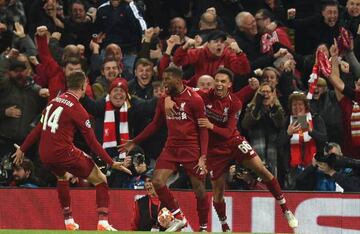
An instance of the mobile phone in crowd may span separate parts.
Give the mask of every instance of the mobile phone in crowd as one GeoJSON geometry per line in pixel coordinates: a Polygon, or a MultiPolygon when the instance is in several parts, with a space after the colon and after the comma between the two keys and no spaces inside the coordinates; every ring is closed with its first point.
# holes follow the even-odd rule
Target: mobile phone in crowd
{"type": "Polygon", "coordinates": [[[294,116],[292,117],[293,121],[294,122],[295,122],[299,123],[302,129],[308,129],[309,125],[306,118],[306,115],[303,115],[299,116],[294,116]]]}

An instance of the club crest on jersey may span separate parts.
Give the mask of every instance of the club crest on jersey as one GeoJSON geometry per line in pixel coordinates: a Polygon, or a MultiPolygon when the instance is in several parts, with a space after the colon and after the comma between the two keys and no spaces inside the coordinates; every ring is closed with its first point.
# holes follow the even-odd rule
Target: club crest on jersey
{"type": "Polygon", "coordinates": [[[180,108],[179,111],[183,112],[186,104],[187,103],[183,102],[180,104],[180,108]]]}
{"type": "Polygon", "coordinates": [[[107,128],[104,129],[104,134],[105,136],[109,136],[109,129],[107,128]]]}
{"type": "Polygon", "coordinates": [[[230,108],[226,107],[224,109],[224,115],[228,115],[228,109],[230,108]]]}
{"type": "Polygon", "coordinates": [[[166,116],[167,119],[180,120],[186,120],[187,118],[187,113],[185,112],[185,108],[186,102],[182,102],[180,105],[179,109],[178,110],[175,114],[174,116],[166,116]]]}

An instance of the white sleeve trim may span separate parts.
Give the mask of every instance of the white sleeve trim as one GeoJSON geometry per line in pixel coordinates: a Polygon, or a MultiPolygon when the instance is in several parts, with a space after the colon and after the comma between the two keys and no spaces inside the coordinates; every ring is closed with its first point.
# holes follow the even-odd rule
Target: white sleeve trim
{"type": "Polygon", "coordinates": [[[147,28],[146,22],[145,21],[141,15],[140,15],[138,10],[134,2],[135,1],[131,1],[129,4],[130,7],[136,19],[139,21],[142,31],[145,31],[147,28]]]}

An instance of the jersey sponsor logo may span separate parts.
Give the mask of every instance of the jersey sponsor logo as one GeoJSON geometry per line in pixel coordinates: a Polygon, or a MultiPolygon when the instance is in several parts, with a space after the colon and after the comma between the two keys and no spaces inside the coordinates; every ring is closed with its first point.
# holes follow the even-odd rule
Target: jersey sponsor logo
{"type": "MultiPolygon", "coordinates": [[[[211,120],[216,121],[214,122],[219,122],[224,123],[228,121],[228,116],[227,112],[226,114],[221,113],[221,114],[218,113],[214,110],[207,107],[209,106],[206,106],[206,116],[211,120]]],[[[227,107],[224,109],[224,113],[226,108],[227,108],[226,112],[227,110],[228,112],[228,108],[227,107]]]]}
{"type": "Polygon", "coordinates": [[[85,122],[85,126],[88,128],[91,128],[91,124],[90,120],[86,120],[85,122]]]}
{"type": "Polygon", "coordinates": [[[213,107],[211,106],[213,105],[209,104],[205,106],[207,107],[205,108],[211,109],[213,107]]]}

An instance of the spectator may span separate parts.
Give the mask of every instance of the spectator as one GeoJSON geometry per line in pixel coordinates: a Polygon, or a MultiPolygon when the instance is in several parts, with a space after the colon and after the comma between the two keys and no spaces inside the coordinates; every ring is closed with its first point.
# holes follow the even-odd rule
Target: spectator
{"type": "Polygon", "coordinates": [[[266,185],[261,182],[261,178],[251,171],[250,170],[240,166],[241,165],[235,164],[237,165],[231,165],[229,169],[228,185],[229,189],[234,190],[267,190],[267,189],[266,185]]]}
{"type": "MultiPolygon", "coordinates": [[[[345,168],[337,169],[333,168],[333,166],[325,162],[317,162],[317,163],[319,170],[330,176],[341,188],[343,188],[344,192],[360,192],[360,169],[358,168],[345,168]]],[[[341,149],[339,145],[335,144],[330,150],[329,153],[333,153],[333,154],[342,156],[342,154],[341,149]]],[[[342,161],[341,157],[336,159],[337,160],[342,161]]],[[[357,164],[359,164],[358,161],[357,164]]],[[[348,165],[350,164],[349,162],[348,165]]]]}
{"type": "Polygon", "coordinates": [[[138,59],[135,65],[135,79],[134,79],[129,82],[129,93],[138,97],[145,99],[151,99],[153,96],[153,89],[152,84],[151,84],[154,78],[153,77],[154,74],[153,69],[154,65],[153,64],[150,60],[143,58],[139,58],[141,59],[138,59]]]}
{"type": "Polygon", "coordinates": [[[278,158],[277,139],[284,121],[285,114],[277,98],[275,90],[269,83],[264,82],[260,86],[257,93],[246,109],[245,115],[242,121],[242,127],[248,131],[248,136],[249,142],[262,159],[269,167],[271,172],[276,176],[277,176],[279,170],[283,169],[278,164],[278,158]]]}
{"type": "Polygon", "coordinates": [[[140,116],[144,118],[153,115],[156,103],[156,99],[153,99],[145,101],[135,97],[130,97],[128,93],[127,81],[121,78],[115,78],[112,82],[109,88],[109,94],[96,101],[91,100],[89,97],[85,96],[81,103],[88,112],[95,117],[95,131],[97,139],[103,146],[112,158],[118,157],[125,158],[124,154],[120,155],[116,147],[123,141],[120,139],[129,139],[135,136],[134,129],[139,123],[137,120],[141,120],[140,116]]]}
{"type": "Polygon", "coordinates": [[[9,71],[5,74],[0,76],[0,154],[1,156],[13,151],[13,143],[21,144],[27,135],[36,124],[40,113],[44,103],[43,102],[41,96],[46,97],[48,94],[48,90],[40,87],[33,82],[31,77],[27,76],[26,64],[13,58],[9,62],[9,71]]]}
{"type": "Polygon", "coordinates": [[[195,44],[195,40],[190,39],[182,46],[177,49],[173,58],[175,65],[180,66],[193,65],[195,68],[195,75],[189,80],[188,85],[192,87],[195,87],[200,76],[205,74],[213,76],[216,72],[219,66],[221,66],[229,69],[237,75],[244,75],[250,73],[250,66],[246,55],[240,48],[236,42],[232,42],[229,47],[225,47],[226,34],[221,31],[213,31],[208,37],[208,42],[206,46],[202,48],[197,48],[191,49],[195,44]]]}
{"type": "Polygon", "coordinates": [[[290,115],[284,123],[284,126],[279,135],[278,144],[281,149],[281,155],[283,155],[285,163],[282,167],[286,170],[290,169],[285,186],[289,189],[295,187],[295,175],[300,173],[303,169],[311,164],[314,154],[318,151],[322,151],[327,138],[325,123],[324,122],[320,115],[310,113],[310,109],[308,101],[305,94],[301,92],[295,92],[289,96],[289,103],[290,115]],[[302,117],[302,121],[298,119],[302,117]]]}
{"type": "Polygon", "coordinates": [[[358,37],[359,32],[360,16],[360,1],[358,0],[347,0],[346,6],[346,10],[342,12],[341,16],[340,17],[343,23],[345,28],[350,31],[354,38],[357,37],[358,37]]]}
{"type": "Polygon", "coordinates": [[[154,81],[152,82],[153,90],[153,96],[157,98],[159,98],[165,96],[165,89],[162,82],[160,81],[154,81]]]}
{"type": "Polygon", "coordinates": [[[218,28],[218,25],[216,12],[215,8],[210,8],[201,15],[198,27],[198,30],[194,32],[194,35],[199,35],[204,42],[208,41],[208,37],[210,33],[218,28]]]}
{"type": "Polygon", "coordinates": [[[241,45],[242,50],[246,53],[250,62],[251,67],[252,71],[258,68],[263,68],[272,65],[273,61],[277,58],[284,56],[288,51],[284,49],[280,49],[273,54],[263,54],[260,49],[260,44],[261,36],[257,28],[257,23],[254,17],[251,13],[245,11],[238,14],[235,19],[237,27],[235,32],[234,37],[238,45],[241,45]]]}
{"type": "Polygon", "coordinates": [[[215,82],[214,78],[212,76],[206,75],[201,75],[198,80],[197,85],[196,87],[205,92],[208,92],[209,90],[214,88],[215,82]]]}
{"type": "Polygon", "coordinates": [[[265,9],[261,9],[256,13],[255,18],[258,29],[258,31],[262,34],[260,35],[268,34],[269,36],[274,38],[274,42],[278,42],[287,48],[292,49],[293,46],[287,33],[287,28],[283,27],[277,22],[275,22],[275,19],[273,15],[269,10],[265,9]]]}
{"type": "Polygon", "coordinates": [[[169,27],[169,31],[170,35],[178,35],[180,39],[180,43],[182,44],[186,42],[186,41],[190,38],[186,36],[187,32],[186,22],[183,18],[179,17],[174,17],[176,18],[171,19],[169,27]]]}
{"type": "Polygon", "coordinates": [[[98,9],[96,16],[96,30],[98,34],[101,32],[106,34],[103,45],[105,48],[109,43],[114,43],[120,46],[124,55],[124,69],[131,73],[133,72],[133,67],[137,52],[139,48],[142,36],[142,32],[145,31],[147,26],[133,0],[126,0],[122,1],[116,0],[110,0],[110,1],[101,5],[98,9]]]}
{"type": "Polygon", "coordinates": [[[13,28],[14,22],[12,17],[9,11],[7,11],[7,5],[5,0],[0,1],[0,53],[1,53],[7,49],[12,43],[13,37],[13,28]]]}
{"type": "Polygon", "coordinates": [[[298,53],[305,55],[312,54],[320,43],[325,43],[328,47],[333,43],[333,39],[338,37],[340,29],[339,20],[339,15],[338,2],[335,0],[328,0],[322,1],[321,10],[321,15],[317,14],[304,18],[300,18],[296,17],[296,13],[291,15],[291,18],[289,22],[289,26],[295,29],[296,32],[299,31],[306,33],[306,40],[298,41],[303,45],[299,45],[301,51],[296,48],[298,53]]]}
{"type": "MultiPolygon", "coordinates": [[[[296,190],[321,191],[340,191],[338,190],[334,180],[322,171],[318,169],[318,163],[315,158],[316,156],[312,159],[312,164],[305,168],[305,170],[299,174],[296,178],[296,190]]],[[[337,155],[342,155],[342,153],[339,145],[335,143],[327,143],[324,149],[324,156],[329,156],[329,154],[333,153],[337,155]]]]}
{"type": "Polygon", "coordinates": [[[357,113],[360,111],[359,103],[360,101],[360,79],[355,82],[355,89],[351,88],[340,79],[340,73],[339,68],[338,55],[339,51],[336,44],[330,48],[331,59],[332,63],[332,73],[328,79],[335,89],[336,97],[338,101],[343,114],[344,142],[344,146],[343,146],[345,154],[355,158],[360,158],[360,138],[357,132],[358,132],[359,127],[357,123],[358,118],[359,118],[357,113]]]}
{"type": "Polygon", "coordinates": [[[13,165],[13,172],[12,177],[13,175],[13,180],[11,184],[9,185],[13,186],[29,188],[36,188],[42,186],[42,183],[39,178],[38,178],[34,175],[35,171],[34,165],[30,159],[24,158],[24,160],[18,165],[13,165]]]}
{"type": "MultiPolygon", "coordinates": [[[[82,71],[80,56],[78,47],[74,45],[67,45],[64,50],[62,58],[63,66],[61,67],[54,59],[49,50],[47,40],[47,35],[48,31],[46,27],[41,26],[37,28],[36,36],[36,40],[38,47],[40,60],[42,64],[46,67],[45,72],[45,80],[44,82],[49,89],[50,95],[48,100],[51,100],[55,97],[64,92],[66,87],[65,82],[65,78],[75,71],[82,71]]],[[[86,90],[86,94],[92,97],[91,87],[87,84],[86,90]]]]}
{"type": "MultiPolygon", "coordinates": [[[[268,82],[271,87],[276,90],[276,94],[278,99],[279,99],[281,105],[284,110],[288,111],[288,98],[293,91],[294,91],[294,87],[293,83],[294,79],[293,75],[291,71],[285,71],[281,74],[276,68],[272,67],[265,67],[262,71],[261,78],[261,82],[268,82]]],[[[291,65],[290,63],[287,63],[286,66],[291,65]]],[[[288,69],[287,66],[284,70],[288,69]]],[[[281,58],[285,58],[285,55],[284,57],[281,58]]]]}
{"type": "Polygon", "coordinates": [[[104,60],[110,60],[112,59],[116,61],[118,65],[121,76],[127,80],[128,80],[132,79],[132,75],[127,71],[123,69],[124,67],[122,60],[123,60],[123,56],[121,48],[116,44],[112,43],[105,47],[104,58],[100,55],[100,45],[102,42],[104,36],[105,38],[104,34],[100,34],[102,35],[98,35],[95,39],[91,40],[90,45],[90,49],[92,50],[91,61],[90,74],[91,80],[95,81],[97,77],[101,75],[102,66],[104,62],[104,60]]]}
{"type": "Polygon", "coordinates": [[[20,52],[25,54],[28,56],[34,56],[38,54],[37,50],[34,43],[30,37],[25,32],[23,25],[17,22],[15,22],[14,27],[14,35],[12,43],[12,47],[16,49],[20,52]]]}
{"type": "Polygon", "coordinates": [[[95,82],[92,86],[92,90],[94,94],[94,97],[97,101],[97,99],[101,98],[107,94],[107,89],[108,91],[109,87],[113,80],[120,76],[120,70],[121,70],[118,63],[117,62],[114,58],[109,58],[104,60],[103,65],[101,71],[101,76],[97,78],[95,82]]]}
{"type": "Polygon", "coordinates": [[[337,143],[342,145],[343,139],[343,134],[342,119],[343,119],[340,107],[336,97],[335,91],[328,89],[326,80],[322,78],[319,78],[314,94],[313,99],[310,100],[310,107],[312,112],[319,114],[323,118],[326,128],[328,137],[328,141],[337,143]]]}
{"type": "Polygon", "coordinates": [[[56,0],[48,0],[44,1],[40,0],[34,0],[31,5],[27,16],[28,28],[30,36],[33,37],[37,30],[38,25],[39,26],[46,26],[49,31],[49,32],[53,33],[54,32],[60,32],[64,27],[64,25],[62,21],[64,19],[61,19],[57,16],[56,11],[56,0]]]}
{"type": "MultiPolygon", "coordinates": [[[[160,226],[157,219],[159,210],[163,207],[160,202],[154,188],[151,180],[152,176],[152,171],[150,171],[143,176],[145,182],[144,184],[144,188],[147,194],[144,196],[136,200],[134,204],[133,217],[132,216],[131,229],[133,231],[152,231],[159,230],[160,226]]],[[[161,228],[163,232],[166,229],[161,228]]]]}
{"type": "MultiPolygon", "coordinates": [[[[141,58],[136,61],[135,67],[135,78],[129,82],[129,94],[133,95],[140,98],[148,100],[153,98],[154,91],[152,83],[154,80],[153,64],[149,59],[141,58]]],[[[160,130],[151,138],[147,139],[140,144],[141,148],[143,148],[147,156],[147,160],[155,160],[159,155],[164,144],[166,139],[166,127],[162,126],[160,130]]],[[[147,115],[137,115],[135,122],[137,123],[134,129],[134,136],[138,135],[153,119],[153,114],[149,114],[147,115]]],[[[150,161],[146,162],[150,164],[150,161]]]]}
{"type": "Polygon", "coordinates": [[[76,44],[89,45],[91,39],[94,32],[94,27],[93,20],[95,20],[91,14],[87,14],[86,7],[84,3],[79,0],[75,0],[77,1],[72,2],[70,6],[70,16],[64,20],[64,35],[62,41],[63,45],[72,44],[76,44]]]}
{"type": "Polygon", "coordinates": [[[145,183],[145,176],[150,173],[152,173],[153,169],[149,167],[146,163],[145,159],[145,155],[142,153],[133,153],[131,157],[133,170],[134,171],[132,176],[129,176],[129,179],[124,183],[123,188],[134,189],[144,189],[145,183]]]}

